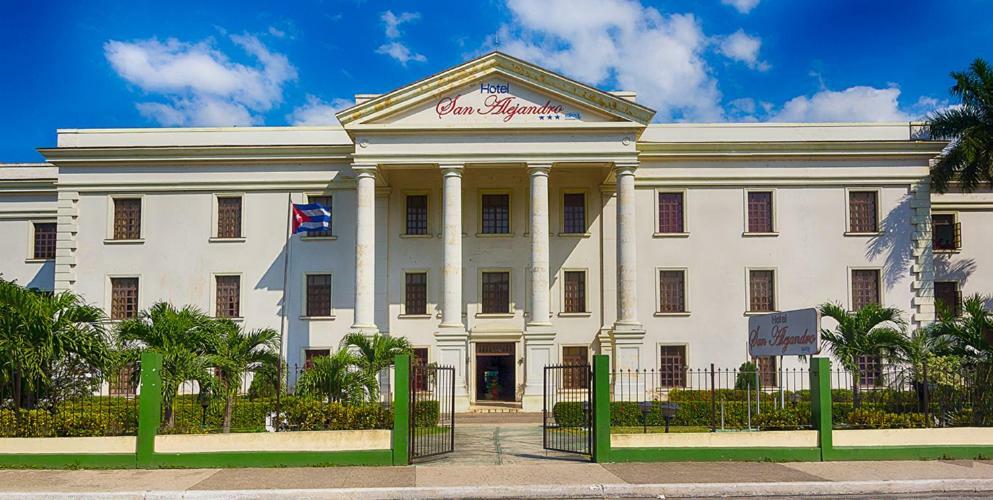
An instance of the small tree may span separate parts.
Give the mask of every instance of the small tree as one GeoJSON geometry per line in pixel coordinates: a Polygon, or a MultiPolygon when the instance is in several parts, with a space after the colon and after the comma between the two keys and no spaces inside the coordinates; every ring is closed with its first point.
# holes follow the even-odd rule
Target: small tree
{"type": "Polygon", "coordinates": [[[387,336],[377,333],[371,336],[364,335],[360,333],[350,333],[344,337],[341,343],[342,348],[353,348],[357,357],[357,363],[364,373],[367,381],[371,382],[368,387],[370,400],[377,400],[379,395],[378,376],[381,371],[393,364],[395,356],[401,354],[409,354],[412,350],[410,343],[405,337],[399,337],[387,336]]]}
{"type": "Polygon", "coordinates": [[[211,385],[211,377],[208,372],[210,365],[207,358],[216,344],[216,332],[211,318],[192,306],[187,306],[178,310],[171,304],[160,302],[139,313],[137,318],[124,321],[118,325],[117,332],[124,359],[129,361],[138,359],[142,350],[149,349],[161,353],[163,359],[162,380],[162,396],[166,429],[171,429],[175,424],[173,403],[182,383],[189,380],[197,380],[203,388],[211,385]]]}
{"type": "Polygon", "coordinates": [[[839,305],[826,302],[819,307],[822,316],[832,318],[838,323],[834,330],[821,329],[821,338],[827,345],[832,354],[845,369],[852,374],[852,382],[853,404],[857,409],[860,405],[860,396],[861,372],[858,361],[861,356],[882,356],[893,357],[900,348],[905,345],[906,338],[901,329],[905,324],[898,309],[885,307],[875,304],[867,304],[857,311],[849,312],[839,305]]]}
{"type": "Polygon", "coordinates": [[[240,388],[246,372],[258,370],[267,365],[276,366],[278,359],[278,333],[270,328],[245,331],[228,318],[214,321],[215,335],[211,336],[212,345],[206,362],[214,368],[219,390],[225,399],[225,405],[222,432],[230,433],[233,406],[234,400],[240,388]]]}
{"type": "Polygon", "coordinates": [[[957,317],[947,312],[940,315],[938,320],[932,328],[932,333],[943,341],[950,353],[961,356],[965,359],[978,363],[993,363],[993,312],[986,309],[986,304],[993,299],[976,294],[966,298],[963,302],[963,313],[961,317],[957,317]]]}
{"type": "Polygon", "coordinates": [[[366,373],[360,369],[360,358],[346,349],[340,349],[329,356],[320,356],[313,358],[312,365],[303,372],[297,381],[296,393],[301,395],[317,397],[322,399],[347,403],[357,403],[365,401],[370,382],[367,378],[366,373]]]}
{"type": "Polygon", "coordinates": [[[0,279],[0,384],[13,386],[12,398],[15,407],[37,404],[34,395],[43,395],[52,399],[91,391],[99,381],[97,375],[104,372],[110,363],[112,357],[109,339],[103,326],[104,315],[100,309],[84,303],[80,297],[70,292],[54,294],[26,288],[13,282],[0,279]],[[31,391],[32,396],[28,396],[24,391],[31,391]]]}

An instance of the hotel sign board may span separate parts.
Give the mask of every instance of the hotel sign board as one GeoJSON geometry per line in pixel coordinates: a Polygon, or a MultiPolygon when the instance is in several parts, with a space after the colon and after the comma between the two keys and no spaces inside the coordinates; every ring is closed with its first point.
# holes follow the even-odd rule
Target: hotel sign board
{"type": "Polygon", "coordinates": [[[813,355],[820,352],[819,334],[820,316],[816,308],[804,309],[778,312],[748,317],[748,345],[749,355],[754,357],[765,356],[813,355]]]}

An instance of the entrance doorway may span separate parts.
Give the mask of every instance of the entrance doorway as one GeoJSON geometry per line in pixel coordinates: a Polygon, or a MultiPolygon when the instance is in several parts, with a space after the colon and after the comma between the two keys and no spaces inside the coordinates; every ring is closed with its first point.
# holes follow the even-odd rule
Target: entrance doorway
{"type": "Polygon", "coordinates": [[[476,402],[512,402],[516,400],[516,344],[512,342],[487,342],[476,344],[476,372],[475,376],[476,402]]]}

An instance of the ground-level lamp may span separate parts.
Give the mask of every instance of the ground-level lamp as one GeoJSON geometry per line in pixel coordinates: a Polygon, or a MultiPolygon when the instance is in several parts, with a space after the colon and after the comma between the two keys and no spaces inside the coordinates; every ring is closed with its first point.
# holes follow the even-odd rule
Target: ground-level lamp
{"type": "Polygon", "coordinates": [[[678,409],[678,404],[669,402],[661,404],[661,414],[665,421],[665,433],[669,433],[670,421],[675,416],[678,409]]]}

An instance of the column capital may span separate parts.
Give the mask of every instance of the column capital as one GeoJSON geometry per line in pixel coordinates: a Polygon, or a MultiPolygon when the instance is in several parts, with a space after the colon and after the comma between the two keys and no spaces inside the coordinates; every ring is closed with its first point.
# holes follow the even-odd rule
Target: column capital
{"type": "Polygon", "coordinates": [[[547,175],[552,166],[552,162],[528,162],[526,165],[529,175],[547,175]]]}
{"type": "Polygon", "coordinates": [[[351,167],[358,177],[369,176],[373,176],[377,173],[378,165],[373,163],[353,163],[351,167]]]}
{"type": "Polygon", "coordinates": [[[460,163],[444,163],[438,165],[443,175],[454,175],[461,176],[464,169],[464,164],[460,163]]]}
{"type": "Polygon", "coordinates": [[[640,162],[637,160],[626,160],[622,161],[614,161],[613,168],[615,172],[615,175],[633,175],[639,166],[640,162]]]}

